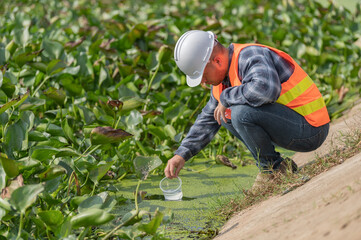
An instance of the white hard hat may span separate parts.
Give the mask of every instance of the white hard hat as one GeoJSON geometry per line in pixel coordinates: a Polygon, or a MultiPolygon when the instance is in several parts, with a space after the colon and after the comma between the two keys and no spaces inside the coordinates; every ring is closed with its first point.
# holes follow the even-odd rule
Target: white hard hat
{"type": "Polygon", "coordinates": [[[187,83],[189,87],[194,87],[200,84],[201,82],[204,70],[212,53],[214,44],[214,34],[208,30],[208,32],[197,30],[192,30],[183,34],[177,42],[175,47],[174,54],[175,61],[180,70],[187,75],[187,83]]]}

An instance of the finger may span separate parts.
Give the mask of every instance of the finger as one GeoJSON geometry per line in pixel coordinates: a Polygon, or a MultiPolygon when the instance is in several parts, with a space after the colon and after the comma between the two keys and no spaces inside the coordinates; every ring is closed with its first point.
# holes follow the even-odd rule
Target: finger
{"type": "Polygon", "coordinates": [[[169,169],[169,165],[168,163],[164,171],[166,177],[169,178],[170,176],[169,169]]]}
{"type": "Polygon", "coordinates": [[[175,176],[175,169],[174,164],[170,164],[170,171],[169,178],[174,178],[175,176]]]}
{"type": "Polygon", "coordinates": [[[221,124],[221,116],[220,112],[217,112],[217,114],[216,119],[219,125],[221,124]]]}
{"type": "Polygon", "coordinates": [[[214,110],[214,119],[216,120],[217,119],[216,116],[217,116],[216,113],[217,113],[218,107],[214,110]]]}
{"type": "Polygon", "coordinates": [[[175,177],[178,177],[179,173],[182,168],[183,167],[180,167],[178,166],[175,173],[175,177]]]}
{"type": "Polygon", "coordinates": [[[226,122],[227,124],[227,120],[225,116],[225,112],[221,112],[222,118],[225,124],[226,122]]]}

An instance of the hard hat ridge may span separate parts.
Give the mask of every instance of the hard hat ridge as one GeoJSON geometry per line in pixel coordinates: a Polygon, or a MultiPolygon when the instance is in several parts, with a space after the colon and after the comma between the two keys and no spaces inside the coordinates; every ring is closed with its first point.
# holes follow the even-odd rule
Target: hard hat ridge
{"type": "Polygon", "coordinates": [[[208,32],[197,30],[191,30],[183,34],[177,42],[175,47],[174,54],[174,58],[178,67],[179,67],[181,71],[187,75],[187,83],[190,87],[194,87],[200,84],[203,74],[205,67],[207,64],[212,53],[214,44],[214,34],[208,30],[208,32]]]}

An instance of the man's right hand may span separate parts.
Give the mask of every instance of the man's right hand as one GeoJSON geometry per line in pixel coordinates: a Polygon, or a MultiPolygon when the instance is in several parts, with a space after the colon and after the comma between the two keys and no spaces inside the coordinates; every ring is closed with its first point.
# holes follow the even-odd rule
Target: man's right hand
{"type": "Polygon", "coordinates": [[[164,171],[165,172],[165,176],[170,179],[178,177],[178,175],[180,171],[183,167],[185,163],[185,162],[184,158],[178,155],[176,155],[169,159],[166,167],[164,171]]]}

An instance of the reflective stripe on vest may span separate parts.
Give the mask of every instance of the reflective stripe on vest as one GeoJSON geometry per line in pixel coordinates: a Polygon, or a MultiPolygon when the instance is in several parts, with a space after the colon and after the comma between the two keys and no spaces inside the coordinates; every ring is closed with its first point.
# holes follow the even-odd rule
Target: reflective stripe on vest
{"type": "MultiPolygon", "coordinates": [[[[330,119],[323,98],[316,85],[303,69],[287,54],[277,49],[263,45],[257,44],[233,44],[234,50],[228,75],[229,75],[230,82],[232,87],[241,85],[241,78],[238,74],[238,56],[242,49],[248,46],[258,46],[265,47],[273,51],[289,62],[295,67],[294,71],[288,80],[281,84],[282,89],[279,97],[276,102],[284,105],[292,109],[301,115],[313,126],[318,127],[330,122],[330,119]]],[[[212,91],[214,97],[219,101],[221,93],[224,87],[222,83],[216,86],[213,86],[212,91]]],[[[231,113],[230,109],[226,109],[226,117],[230,119],[231,117],[231,113]]]]}

